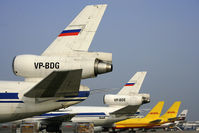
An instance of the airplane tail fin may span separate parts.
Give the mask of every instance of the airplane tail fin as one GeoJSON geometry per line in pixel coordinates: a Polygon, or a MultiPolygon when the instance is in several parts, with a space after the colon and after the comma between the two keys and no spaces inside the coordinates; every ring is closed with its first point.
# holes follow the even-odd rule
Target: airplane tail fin
{"type": "Polygon", "coordinates": [[[176,118],[176,117],[178,113],[179,108],[181,103],[181,101],[178,101],[174,102],[174,104],[166,111],[167,112],[160,117],[171,119],[174,118],[176,118]]]}
{"type": "Polygon", "coordinates": [[[45,56],[54,55],[59,55],[64,54],[70,51],[88,51],[88,47],[89,48],[94,36],[96,32],[103,15],[106,9],[107,5],[105,4],[101,5],[89,5],[84,8],[75,18],[58,36],[52,43],[52,44],[41,54],[45,56]]]}
{"type": "Polygon", "coordinates": [[[182,119],[182,121],[185,120],[188,112],[188,110],[186,109],[184,110],[179,114],[178,119],[179,120],[181,121],[182,119]]]}
{"type": "Polygon", "coordinates": [[[161,101],[157,103],[155,107],[153,107],[153,109],[147,114],[145,118],[149,118],[150,120],[150,118],[154,119],[155,118],[159,118],[160,115],[163,107],[164,105],[164,101],[161,101]]]}
{"type": "Polygon", "coordinates": [[[142,84],[147,72],[145,71],[141,72],[137,72],[128,82],[129,83],[126,83],[122,89],[118,92],[118,95],[125,95],[136,94],[138,93],[140,89],[142,84]]]}

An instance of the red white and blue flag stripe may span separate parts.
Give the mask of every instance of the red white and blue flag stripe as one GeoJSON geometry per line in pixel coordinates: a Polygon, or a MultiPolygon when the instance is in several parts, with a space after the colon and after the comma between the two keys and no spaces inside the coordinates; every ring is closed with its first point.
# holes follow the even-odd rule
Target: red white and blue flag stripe
{"type": "Polygon", "coordinates": [[[134,83],[126,83],[125,86],[134,86],[136,84],[134,83]]]}
{"type": "Polygon", "coordinates": [[[72,30],[65,30],[61,32],[58,36],[58,37],[67,36],[76,36],[80,33],[81,29],[74,29],[72,30]]]}

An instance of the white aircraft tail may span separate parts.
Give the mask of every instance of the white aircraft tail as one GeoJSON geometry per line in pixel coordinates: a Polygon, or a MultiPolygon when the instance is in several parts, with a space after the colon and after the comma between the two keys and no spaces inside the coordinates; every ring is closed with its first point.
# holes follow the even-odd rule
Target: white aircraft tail
{"type": "Polygon", "coordinates": [[[186,119],[188,111],[186,108],[185,110],[184,110],[179,114],[178,118],[181,122],[182,119],[182,121],[186,119]]]}
{"type": "Polygon", "coordinates": [[[105,10],[107,6],[106,4],[102,5],[89,5],[84,8],[76,17],[58,36],[54,41],[54,42],[41,54],[45,56],[54,55],[63,55],[71,51],[88,51],[88,49],[96,32],[97,29],[105,10]]]}
{"type": "Polygon", "coordinates": [[[142,84],[147,72],[145,71],[141,72],[137,72],[124,86],[118,93],[118,95],[125,95],[138,94],[138,93],[140,89],[142,84]]]}

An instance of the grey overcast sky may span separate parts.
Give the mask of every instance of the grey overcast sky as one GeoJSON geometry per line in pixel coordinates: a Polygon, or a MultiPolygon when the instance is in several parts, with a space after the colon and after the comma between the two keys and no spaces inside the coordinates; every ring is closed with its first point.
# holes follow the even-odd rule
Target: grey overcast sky
{"type": "MultiPolygon", "coordinates": [[[[159,100],[165,100],[164,112],[175,100],[181,100],[182,104],[180,111],[185,108],[189,109],[188,120],[199,120],[199,103],[199,89],[198,85],[199,81],[199,7],[199,0],[103,0],[41,0],[28,1],[26,0],[0,0],[0,59],[1,65],[0,76],[0,80],[22,80],[22,78],[16,77],[12,72],[12,60],[14,56],[21,54],[41,54],[56,37],[73,19],[86,5],[93,4],[109,4],[89,50],[92,51],[113,52],[113,62],[114,68],[113,72],[107,74],[101,75],[94,79],[88,79],[81,82],[92,89],[109,88],[121,88],[135,72],[147,70],[148,72],[141,90],[142,93],[151,93],[151,103],[141,107],[144,108],[152,108],[159,100]]],[[[94,94],[79,105],[103,105],[103,98],[104,92],[94,94]]],[[[113,94],[120,90],[116,90],[108,92],[113,94]]]]}

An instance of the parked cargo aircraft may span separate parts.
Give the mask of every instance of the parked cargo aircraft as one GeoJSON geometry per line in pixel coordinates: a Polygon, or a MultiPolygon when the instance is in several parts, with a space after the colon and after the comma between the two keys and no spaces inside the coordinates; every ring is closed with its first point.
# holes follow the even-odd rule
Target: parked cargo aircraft
{"type": "Polygon", "coordinates": [[[139,94],[139,91],[145,77],[146,73],[147,72],[137,72],[121,90],[116,95],[108,94],[104,96],[104,103],[108,105],[108,107],[92,106],[78,106],[70,107],[65,109],[61,109],[58,111],[48,113],[28,119],[22,120],[27,122],[40,121],[41,128],[39,129],[47,129],[47,131],[52,132],[58,131],[60,126],[64,121],[81,122],[93,122],[95,126],[95,130],[96,129],[102,130],[102,127],[106,128],[110,128],[114,122],[115,122],[126,119],[133,115],[137,112],[137,110],[142,104],[150,102],[150,98],[149,94],[139,94]]]}
{"type": "Polygon", "coordinates": [[[160,118],[160,115],[164,102],[160,102],[148,113],[146,117],[142,118],[133,118],[122,121],[115,123],[115,127],[116,129],[133,128],[154,128],[166,123],[169,123],[174,121],[178,118],[176,117],[181,103],[180,101],[177,101],[167,110],[165,114],[163,114],[160,118]]]}
{"type": "Polygon", "coordinates": [[[171,122],[165,123],[159,126],[155,127],[156,128],[164,128],[166,130],[173,129],[171,128],[176,128],[176,129],[181,131],[183,129],[179,128],[183,125],[184,122],[185,124],[185,120],[187,116],[188,110],[183,110],[178,116],[174,122],[171,122]]]}
{"type": "Polygon", "coordinates": [[[94,36],[105,10],[108,5],[90,5],[85,7],[75,19],[62,31],[51,45],[43,52],[41,56],[37,55],[20,55],[15,57],[13,61],[13,71],[17,76],[21,76],[25,78],[25,82],[11,81],[0,81],[0,122],[6,122],[24,118],[29,117],[65,107],[78,103],[83,100],[87,97],[89,92],[89,88],[85,86],[80,87],[80,80],[82,79],[94,77],[99,74],[106,73],[112,71],[112,53],[88,52],[88,49],[94,36]]]}
{"type": "Polygon", "coordinates": [[[159,118],[164,104],[164,101],[159,101],[161,102],[158,102],[156,106],[143,118],[133,118],[117,122],[116,124],[115,122],[115,127],[116,129],[127,128],[140,128],[150,126],[152,126],[154,121],[155,123],[158,119],[159,122],[159,118]]]}

